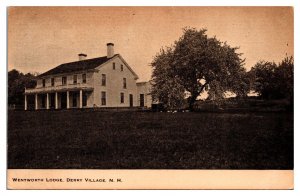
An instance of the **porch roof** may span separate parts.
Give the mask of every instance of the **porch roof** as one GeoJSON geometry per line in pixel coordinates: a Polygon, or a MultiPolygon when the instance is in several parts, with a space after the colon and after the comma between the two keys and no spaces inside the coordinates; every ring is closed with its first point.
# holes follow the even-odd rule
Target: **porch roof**
{"type": "Polygon", "coordinates": [[[73,91],[77,91],[81,90],[86,91],[93,91],[94,89],[93,87],[85,86],[78,87],[78,86],[71,87],[63,86],[59,86],[57,87],[53,87],[55,88],[48,87],[29,89],[25,89],[25,94],[36,94],[49,93],[60,92],[73,91]]]}

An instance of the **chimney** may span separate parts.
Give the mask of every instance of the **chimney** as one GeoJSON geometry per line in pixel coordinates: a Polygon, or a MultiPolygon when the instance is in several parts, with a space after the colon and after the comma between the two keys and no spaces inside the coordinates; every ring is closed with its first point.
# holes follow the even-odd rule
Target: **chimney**
{"type": "Polygon", "coordinates": [[[112,58],[114,55],[114,44],[112,43],[107,43],[107,58],[112,58]]]}
{"type": "Polygon", "coordinates": [[[80,53],[79,55],[78,53],[79,61],[85,60],[87,56],[86,54],[80,53]]]}

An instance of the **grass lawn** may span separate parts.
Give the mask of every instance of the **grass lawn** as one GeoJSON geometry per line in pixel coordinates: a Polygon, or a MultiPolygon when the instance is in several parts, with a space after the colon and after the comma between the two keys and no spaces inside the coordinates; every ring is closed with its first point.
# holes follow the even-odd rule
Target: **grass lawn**
{"type": "Polygon", "coordinates": [[[8,168],[45,169],[66,169],[70,168],[79,169],[293,169],[293,118],[292,113],[163,113],[141,112],[112,112],[81,110],[71,111],[8,111],[8,168]]]}

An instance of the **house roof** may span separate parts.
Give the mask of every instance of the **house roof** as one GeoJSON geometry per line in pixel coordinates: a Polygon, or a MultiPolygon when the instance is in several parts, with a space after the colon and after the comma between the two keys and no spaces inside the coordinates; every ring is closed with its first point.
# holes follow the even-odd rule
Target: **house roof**
{"type": "Polygon", "coordinates": [[[115,54],[112,58],[107,58],[107,56],[100,57],[96,58],[78,61],[67,63],[62,64],[38,76],[41,77],[51,75],[53,75],[65,73],[69,73],[73,72],[89,70],[94,69],[100,65],[104,63],[118,55],[119,54],[115,54]]]}

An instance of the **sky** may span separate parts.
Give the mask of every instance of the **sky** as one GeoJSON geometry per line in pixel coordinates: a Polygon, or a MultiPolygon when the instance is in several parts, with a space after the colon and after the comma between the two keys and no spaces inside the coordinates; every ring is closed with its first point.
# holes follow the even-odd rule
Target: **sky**
{"type": "Polygon", "coordinates": [[[206,28],[208,36],[215,36],[221,41],[225,41],[233,47],[240,47],[238,52],[243,53],[242,58],[246,58],[245,65],[247,71],[260,60],[279,62],[286,56],[294,55],[294,29],[293,8],[289,7],[9,7],[8,12],[8,70],[16,69],[24,73],[33,72],[42,73],[61,64],[78,60],[78,53],[86,53],[88,58],[94,58],[106,55],[106,43],[113,42],[115,53],[119,53],[140,77],[139,81],[148,81],[151,77],[151,69],[150,64],[154,57],[163,47],[172,45],[182,35],[184,27],[193,27],[197,29],[206,28]]]}

